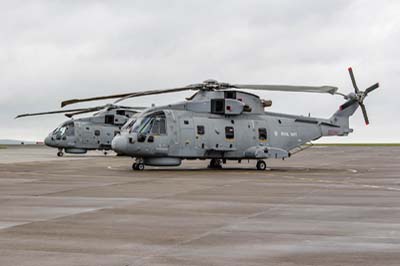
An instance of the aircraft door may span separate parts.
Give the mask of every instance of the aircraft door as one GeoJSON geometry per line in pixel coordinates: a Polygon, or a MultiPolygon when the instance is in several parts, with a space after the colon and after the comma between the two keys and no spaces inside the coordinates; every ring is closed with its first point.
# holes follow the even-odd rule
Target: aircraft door
{"type": "Polygon", "coordinates": [[[82,135],[81,133],[82,139],[82,146],[86,148],[90,148],[94,143],[94,138],[96,137],[92,134],[94,134],[90,126],[88,125],[82,125],[82,135]]]}
{"type": "Polygon", "coordinates": [[[234,122],[232,123],[233,120],[227,120],[223,118],[214,118],[208,120],[208,125],[210,125],[209,131],[207,131],[207,144],[206,142],[207,149],[221,152],[230,151],[234,150],[236,145],[237,130],[234,122]]]}
{"type": "Polygon", "coordinates": [[[254,128],[254,132],[255,138],[259,146],[269,146],[269,138],[267,124],[266,122],[261,120],[259,121],[255,120],[257,121],[254,121],[255,125],[254,128]]]}
{"type": "Polygon", "coordinates": [[[160,156],[164,156],[168,155],[169,149],[169,139],[167,130],[167,120],[165,115],[163,114],[157,114],[154,118],[152,122],[152,125],[147,138],[146,141],[148,146],[153,147],[153,150],[152,148],[154,154],[160,156]]]}
{"type": "Polygon", "coordinates": [[[194,122],[195,142],[195,150],[198,155],[199,156],[203,156],[206,151],[208,148],[208,140],[213,127],[210,123],[210,121],[204,118],[198,117],[199,118],[194,118],[194,122]]]}
{"type": "Polygon", "coordinates": [[[76,146],[76,139],[75,126],[73,122],[69,124],[68,125],[65,134],[67,141],[67,146],[73,147],[76,146]]]}
{"type": "Polygon", "coordinates": [[[180,137],[180,146],[181,148],[179,154],[182,156],[189,156],[187,157],[195,156],[194,148],[196,144],[195,141],[194,123],[192,118],[187,117],[183,117],[179,119],[180,137]]]}

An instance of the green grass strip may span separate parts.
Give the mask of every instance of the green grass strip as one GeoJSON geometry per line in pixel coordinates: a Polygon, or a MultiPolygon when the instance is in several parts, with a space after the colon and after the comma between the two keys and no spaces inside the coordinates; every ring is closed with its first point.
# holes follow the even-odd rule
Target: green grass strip
{"type": "Polygon", "coordinates": [[[400,146],[400,143],[317,143],[319,144],[314,144],[314,146],[357,146],[374,147],[385,147],[400,146]]]}

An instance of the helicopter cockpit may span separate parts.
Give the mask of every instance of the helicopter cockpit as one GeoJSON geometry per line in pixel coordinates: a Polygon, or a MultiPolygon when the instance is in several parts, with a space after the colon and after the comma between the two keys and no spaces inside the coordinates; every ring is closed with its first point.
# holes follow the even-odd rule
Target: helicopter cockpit
{"type": "Polygon", "coordinates": [[[166,129],[166,117],[164,112],[156,112],[139,118],[138,119],[133,125],[131,128],[130,133],[136,133],[145,135],[149,134],[156,135],[165,135],[167,134],[166,129]]]}
{"type": "Polygon", "coordinates": [[[75,134],[75,126],[73,121],[68,121],[62,124],[54,130],[51,134],[56,140],[64,140],[69,136],[74,136],[75,134]]]}
{"type": "Polygon", "coordinates": [[[133,117],[129,119],[121,128],[121,132],[123,132],[130,131],[134,125],[136,123],[137,119],[136,117],[133,117]]]}

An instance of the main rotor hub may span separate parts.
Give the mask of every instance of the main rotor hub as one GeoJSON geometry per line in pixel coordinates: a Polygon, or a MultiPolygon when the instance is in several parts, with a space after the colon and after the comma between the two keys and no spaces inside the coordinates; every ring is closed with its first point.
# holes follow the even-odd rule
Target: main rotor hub
{"type": "Polygon", "coordinates": [[[216,80],[212,79],[208,79],[203,82],[203,89],[210,90],[222,89],[233,88],[233,86],[228,83],[219,82],[216,80]]]}
{"type": "Polygon", "coordinates": [[[220,86],[218,81],[213,79],[208,79],[203,82],[203,86],[205,89],[212,90],[219,88],[220,86]]]}

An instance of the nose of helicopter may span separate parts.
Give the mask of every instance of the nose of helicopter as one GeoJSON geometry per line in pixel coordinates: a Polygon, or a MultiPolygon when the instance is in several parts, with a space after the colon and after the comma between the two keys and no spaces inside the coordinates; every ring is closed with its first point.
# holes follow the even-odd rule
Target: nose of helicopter
{"type": "Polygon", "coordinates": [[[125,149],[126,149],[128,141],[128,138],[125,136],[117,135],[112,141],[111,145],[113,150],[117,153],[123,154],[125,149]]]}
{"type": "Polygon", "coordinates": [[[52,145],[52,141],[51,136],[47,136],[44,141],[45,145],[50,146],[52,145]]]}

